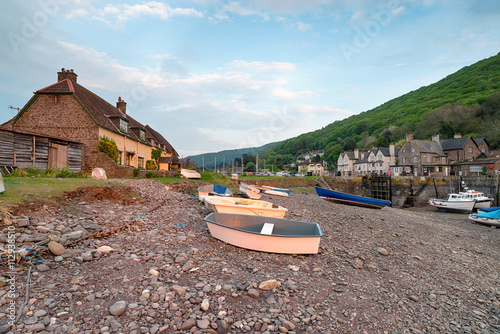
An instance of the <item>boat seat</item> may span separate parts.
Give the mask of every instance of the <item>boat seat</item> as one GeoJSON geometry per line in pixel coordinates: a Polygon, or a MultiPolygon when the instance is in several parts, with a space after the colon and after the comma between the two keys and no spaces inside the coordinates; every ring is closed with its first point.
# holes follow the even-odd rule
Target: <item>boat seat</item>
{"type": "Polygon", "coordinates": [[[260,232],[262,234],[271,235],[274,227],[274,224],[272,223],[264,223],[260,232]]]}

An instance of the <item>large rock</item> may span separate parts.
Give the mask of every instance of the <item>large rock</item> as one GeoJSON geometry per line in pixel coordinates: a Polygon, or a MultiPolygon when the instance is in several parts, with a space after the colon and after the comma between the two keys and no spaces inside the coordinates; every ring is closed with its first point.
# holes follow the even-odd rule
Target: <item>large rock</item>
{"type": "Polygon", "coordinates": [[[109,310],[112,315],[117,316],[118,316],[124,313],[126,309],[127,305],[127,302],[125,301],[119,301],[117,302],[111,306],[109,310]]]}
{"type": "Polygon", "coordinates": [[[48,247],[52,254],[59,256],[63,254],[64,254],[65,250],[64,246],[54,241],[52,241],[48,243],[48,247]]]}
{"type": "Polygon", "coordinates": [[[264,290],[269,290],[274,289],[278,286],[278,282],[275,280],[270,280],[262,282],[259,285],[259,289],[264,290]]]}

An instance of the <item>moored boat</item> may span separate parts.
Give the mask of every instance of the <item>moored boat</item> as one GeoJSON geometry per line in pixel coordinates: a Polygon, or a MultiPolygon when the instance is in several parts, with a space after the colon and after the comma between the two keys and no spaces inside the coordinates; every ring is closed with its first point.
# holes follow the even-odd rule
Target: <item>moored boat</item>
{"type": "Polygon", "coordinates": [[[212,213],[204,218],[213,237],[232,245],[252,250],[274,253],[295,254],[314,254],[318,253],[320,239],[323,235],[319,224],[285,219],[253,216],[249,215],[217,213],[212,213]]]}
{"type": "Polygon", "coordinates": [[[475,206],[474,204],[474,209],[478,209],[489,208],[493,202],[493,198],[490,198],[484,195],[484,193],[473,190],[468,190],[465,192],[461,192],[458,194],[463,194],[465,199],[472,199],[476,201],[475,206]]]}
{"type": "Polygon", "coordinates": [[[266,201],[258,200],[253,200],[244,198],[226,197],[214,197],[205,197],[204,202],[207,208],[213,212],[241,214],[283,218],[287,210],[286,208],[266,201]]]}
{"type": "Polygon", "coordinates": [[[240,191],[242,195],[248,198],[257,200],[261,198],[261,195],[259,194],[260,190],[253,186],[251,186],[245,183],[241,182],[239,188],[240,191]]]}
{"type": "Polygon", "coordinates": [[[317,187],[315,187],[317,193],[319,197],[325,200],[337,203],[345,204],[349,205],[366,207],[371,208],[380,209],[391,204],[390,201],[376,199],[365,197],[348,194],[340,192],[317,187]]]}
{"type": "Polygon", "coordinates": [[[273,187],[271,186],[261,186],[259,187],[262,191],[262,188],[264,191],[269,190],[283,192],[287,194],[291,193],[289,189],[273,187]]]}
{"type": "Polygon", "coordinates": [[[201,177],[201,176],[197,171],[188,169],[181,169],[181,173],[182,177],[186,178],[187,179],[200,179],[201,177]]]}
{"type": "Polygon", "coordinates": [[[480,212],[473,214],[469,214],[468,219],[475,222],[486,225],[500,227],[500,209],[498,209],[493,211],[487,212],[480,212]]]}
{"type": "Polygon", "coordinates": [[[444,199],[430,198],[428,204],[442,211],[463,212],[467,213],[468,212],[472,212],[476,203],[476,200],[466,197],[463,193],[453,194],[449,194],[448,199],[444,199]]]}
{"type": "Polygon", "coordinates": [[[198,187],[199,201],[203,201],[205,196],[218,196],[227,197],[232,196],[232,191],[227,187],[221,185],[217,185],[211,184],[210,185],[206,185],[198,187]]]}

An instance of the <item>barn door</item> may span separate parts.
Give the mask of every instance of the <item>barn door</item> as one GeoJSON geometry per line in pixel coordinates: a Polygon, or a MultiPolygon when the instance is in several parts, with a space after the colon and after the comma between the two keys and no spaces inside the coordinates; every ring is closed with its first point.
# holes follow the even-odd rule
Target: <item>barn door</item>
{"type": "Polygon", "coordinates": [[[67,166],[68,156],[68,146],[66,145],[58,144],[54,143],[50,143],[49,148],[48,168],[56,168],[61,169],[67,166]]]}

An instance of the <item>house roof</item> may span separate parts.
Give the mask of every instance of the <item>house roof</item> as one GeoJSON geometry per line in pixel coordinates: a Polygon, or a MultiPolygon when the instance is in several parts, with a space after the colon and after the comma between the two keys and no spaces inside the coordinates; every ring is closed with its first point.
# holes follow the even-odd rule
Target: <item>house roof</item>
{"type": "Polygon", "coordinates": [[[165,145],[167,149],[168,152],[174,155],[178,155],[177,154],[171,144],[159,133],[153,129],[148,125],[145,126],[146,131],[146,135],[147,139],[153,139],[159,143],[165,145]]]}
{"type": "Polygon", "coordinates": [[[146,139],[154,138],[156,141],[165,145],[169,153],[176,152],[173,148],[163,136],[148,126],[145,126],[136,120],[131,116],[127,114],[76,82],[67,78],[36,91],[35,94],[20,112],[11,120],[4,124],[13,124],[36,99],[40,95],[65,95],[69,94],[74,96],[79,103],[97,125],[140,142],[139,134],[133,131],[129,131],[126,134],[118,128],[119,124],[114,123],[112,119],[120,118],[129,122],[129,129],[138,128],[144,129],[149,136],[147,134],[146,139]]]}
{"type": "Polygon", "coordinates": [[[479,147],[480,145],[483,141],[486,142],[486,143],[489,147],[487,140],[483,137],[479,138],[473,139],[477,146],[479,147]]]}
{"type": "Polygon", "coordinates": [[[452,150],[463,149],[471,137],[464,137],[462,138],[458,138],[445,140],[441,140],[440,143],[443,151],[452,150]]]}
{"type": "Polygon", "coordinates": [[[417,146],[420,151],[426,153],[434,153],[439,155],[440,156],[446,156],[446,155],[443,151],[440,144],[434,141],[424,140],[413,140],[409,143],[411,143],[417,146]]]}
{"type": "MultiPolygon", "coordinates": [[[[388,147],[381,147],[377,149],[385,156],[389,157],[390,155],[390,148],[388,147]]],[[[394,149],[395,153],[395,156],[397,156],[399,152],[400,148],[399,147],[395,147],[394,149]]]]}

